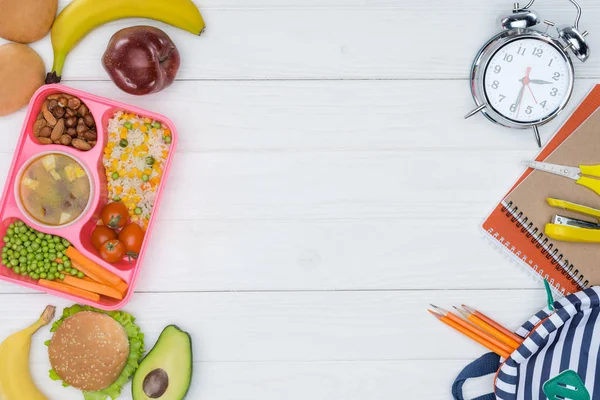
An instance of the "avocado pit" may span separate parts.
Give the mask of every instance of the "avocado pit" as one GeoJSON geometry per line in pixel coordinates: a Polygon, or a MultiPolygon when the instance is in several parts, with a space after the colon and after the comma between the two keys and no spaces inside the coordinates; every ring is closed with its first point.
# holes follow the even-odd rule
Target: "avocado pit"
{"type": "Polygon", "coordinates": [[[143,382],[143,390],[145,394],[149,397],[154,399],[159,398],[165,393],[168,387],[169,383],[169,378],[167,372],[161,368],[157,368],[150,372],[145,378],[143,382]]]}

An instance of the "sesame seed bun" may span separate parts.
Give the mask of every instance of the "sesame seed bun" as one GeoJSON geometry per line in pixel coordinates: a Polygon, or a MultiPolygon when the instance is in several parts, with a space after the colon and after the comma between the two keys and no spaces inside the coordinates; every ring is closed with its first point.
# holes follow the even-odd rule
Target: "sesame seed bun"
{"type": "Polygon", "coordinates": [[[92,311],[82,311],[66,319],[57,329],[49,345],[49,357],[52,367],[64,382],[80,390],[87,391],[98,391],[110,386],[118,378],[126,364],[130,352],[128,337],[124,328],[110,316],[92,311]]]}

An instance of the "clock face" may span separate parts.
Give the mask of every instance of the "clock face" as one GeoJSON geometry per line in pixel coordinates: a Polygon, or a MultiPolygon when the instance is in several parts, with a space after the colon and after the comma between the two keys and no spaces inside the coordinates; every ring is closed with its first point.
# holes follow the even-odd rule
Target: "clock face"
{"type": "Polygon", "coordinates": [[[546,119],[553,116],[558,112],[570,93],[572,86],[572,71],[570,63],[556,47],[542,40],[530,38],[524,38],[509,42],[495,53],[489,62],[484,75],[484,90],[489,103],[495,111],[512,121],[523,123],[529,123],[546,119]]]}

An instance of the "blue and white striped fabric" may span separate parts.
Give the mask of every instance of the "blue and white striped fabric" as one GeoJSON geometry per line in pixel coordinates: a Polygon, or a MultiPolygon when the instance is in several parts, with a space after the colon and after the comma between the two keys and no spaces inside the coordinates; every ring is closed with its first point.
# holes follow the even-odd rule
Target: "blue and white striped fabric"
{"type": "Polygon", "coordinates": [[[565,297],[554,303],[555,311],[551,311],[547,308],[539,312],[522,326],[516,333],[526,338],[521,346],[509,357],[499,370],[495,384],[495,394],[497,399],[506,400],[547,400],[541,387],[545,382],[566,370],[573,370],[578,373],[593,399],[600,399],[600,370],[596,370],[600,365],[600,287],[593,287],[565,297]]]}

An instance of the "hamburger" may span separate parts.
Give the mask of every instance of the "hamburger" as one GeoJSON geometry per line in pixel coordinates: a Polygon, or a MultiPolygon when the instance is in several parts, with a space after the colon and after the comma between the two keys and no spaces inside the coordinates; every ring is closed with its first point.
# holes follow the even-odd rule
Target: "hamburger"
{"type": "Polygon", "coordinates": [[[106,312],[91,307],[75,305],[64,310],[62,318],[52,326],[53,338],[47,342],[49,358],[51,366],[50,377],[55,380],[62,380],[64,386],[71,386],[84,392],[84,398],[97,400],[114,399],[120,395],[122,387],[128,382],[137,369],[144,350],[143,336],[131,315],[121,311],[106,312]]]}

